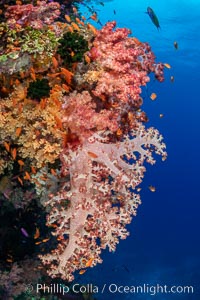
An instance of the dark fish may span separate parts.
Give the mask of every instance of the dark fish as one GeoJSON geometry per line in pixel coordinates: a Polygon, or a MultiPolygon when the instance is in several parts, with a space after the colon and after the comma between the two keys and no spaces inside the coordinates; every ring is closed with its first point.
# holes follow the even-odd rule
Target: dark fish
{"type": "Polygon", "coordinates": [[[175,40],[174,45],[174,47],[177,51],[178,47],[178,44],[175,40]]]}
{"type": "Polygon", "coordinates": [[[148,7],[147,8],[147,12],[146,12],[149,16],[151,19],[153,23],[157,28],[158,30],[160,28],[159,21],[155,13],[152,8],[148,7]]]}

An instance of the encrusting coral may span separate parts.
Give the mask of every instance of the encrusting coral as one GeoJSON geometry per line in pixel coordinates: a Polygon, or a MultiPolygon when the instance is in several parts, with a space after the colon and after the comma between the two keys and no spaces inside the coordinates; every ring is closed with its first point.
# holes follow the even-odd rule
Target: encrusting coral
{"type": "Polygon", "coordinates": [[[80,269],[84,272],[87,267],[92,267],[102,261],[100,256],[102,249],[108,247],[110,251],[114,251],[120,239],[124,239],[129,235],[125,227],[136,214],[137,208],[141,202],[137,187],[142,181],[145,171],[144,162],[155,164],[154,153],[161,155],[164,161],[167,155],[162,137],[156,129],[143,126],[147,119],[145,112],[141,111],[143,100],[141,96],[141,87],[146,85],[150,79],[148,74],[153,73],[158,81],[163,82],[163,63],[155,63],[155,57],[148,43],[142,43],[137,38],[129,36],[130,32],[127,28],[116,28],[116,22],[109,22],[99,30],[76,15],[72,18],[65,16],[66,22],[56,20],[60,14],[60,3],[52,2],[38,1],[37,5],[27,4],[7,7],[5,23],[0,28],[0,35],[7,45],[1,45],[0,52],[0,98],[0,148],[2,152],[0,159],[0,170],[3,176],[5,171],[9,176],[14,172],[13,180],[18,180],[18,185],[24,186],[26,180],[35,187],[35,191],[42,201],[48,198],[46,205],[48,213],[47,226],[56,229],[51,233],[58,238],[57,248],[39,258],[48,266],[47,273],[53,277],[60,277],[69,281],[73,280],[75,271],[80,269]]]}

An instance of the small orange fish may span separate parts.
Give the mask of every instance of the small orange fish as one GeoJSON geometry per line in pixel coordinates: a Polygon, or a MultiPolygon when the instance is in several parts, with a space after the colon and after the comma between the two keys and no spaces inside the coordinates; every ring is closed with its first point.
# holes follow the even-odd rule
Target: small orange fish
{"type": "Polygon", "coordinates": [[[77,23],[82,24],[80,25],[84,26],[84,22],[82,21],[77,17],[75,19],[77,23]]]}
{"type": "Polygon", "coordinates": [[[70,84],[72,79],[72,77],[74,74],[68,70],[64,68],[61,68],[61,72],[65,77],[67,83],[70,84]]]}
{"type": "Polygon", "coordinates": [[[69,15],[66,15],[64,16],[66,21],[70,23],[71,21],[71,19],[69,15]]]}
{"type": "Polygon", "coordinates": [[[91,61],[90,57],[86,54],[84,56],[85,61],[89,64],[91,61]]]}
{"type": "Polygon", "coordinates": [[[153,186],[151,185],[150,184],[149,189],[151,192],[155,192],[156,190],[157,189],[153,186]]]}
{"type": "Polygon", "coordinates": [[[49,225],[49,227],[56,228],[59,226],[53,223],[49,225]]]}
{"type": "Polygon", "coordinates": [[[57,176],[57,174],[55,170],[51,168],[51,170],[50,171],[53,176],[57,176]]]}
{"type": "Polygon", "coordinates": [[[21,160],[19,160],[17,161],[20,166],[24,166],[24,162],[21,160]]]}
{"type": "Polygon", "coordinates": [[[93,158],[97,158],[99,156],[94,153],[89,151],[88,151],[88,155],[93,158]]]}
{"type": "Polygon", "coordinates": [[[162,161],[165,161],[167,158],[167,156],[163,156],[162,159],[162,161]]]}
{"type": "Polygon", "coordinates": [[[164,63],[164,66],[169,69],[171,68],[170,64],[166,63],[164,63]]]}
{"type": "Polygon", "coordinates": [[[123,135],[122,134],[122,130],[119,128],[118,127],[116,134],[119,136],[123,135]]]}
{"type": "Polygon", "coordinates": [[[13,259],[6,259],[6,262],[11,263],[13,262],[13,259]]]}
{"type": "Polygon", "coordinates": [[[36,179],[32,179],[32,183],[33,181],[37,186],[41,187],[41,183],[37,180],[36,179]]]}
{"type": "Polygon", "coordinates": [[[10,153],[10,144],[6,142],[4,142],[4,146],[8,153],[9,151],[10,153]]]}
{"type": "Polygon", "coordinates": [[[39,102],[41,103],[39,104],[41,109],[44,110],[46,106],[47,100],[48,99],[43,99],[39,102]]]}
{"type": "Polygon", "coordinates": [[[54,116],[55,120],[56,120],[57,126],[59,129],[63,130],[63,126],[62,122],[60,118],[56,116],[54,116]]]}
{"type": "Polygon", "coordinates": [[[19,85],[20,83],[20,82],[17,78],[15,81],[15,85],[19,85]]]}
{"type": "Polygon", "coordinates": [[[95,21],[97,21],[97,13],[95,13],[89,17],[91,19],[95,21]]]}
{"type": "Polygon", "coordinates": [[[31,172],[34,174],[38,173],[37,172],[34,166],[31,166],[31,172]]]}
{"type": "Polygon", "coordinates": [[[79,271],[80,276],[81,275],[85,273],[86,271],[86,269],[83,269],[79,271]]]}
{"type": "Polygon", "coordinates": [[[62,142],[64,148],[67,146],[68,138],[67,134],[63,134],[62,137],[63,141],[62,142]]]}
{"type": "Polygon", "coordinates": [[[17,149],[15,148],[13,148],[11,152],[12,157],[15,161],[17,154],[17,149]]]}
{"type": "Polygon", "coordinates": [[[53,86],[52,94],[57,92],[62,91],[62,89],[60,85],[56,84],[55,84],[54,88],[53,86]]]}
{"type": "Polygon", "coordinates": [[[22,48],[18,47],[13,47],[12,49],[12,53],[14,51],[18,51],[22,48]]]}
{"type": "Polygon", "coordinates": [[[41,134],[40,130],[35,130],[35,133],[38,138],[41,134]]]}
{"type": "Polygon", "coordinates": [[[37,241],[39,242],[35,242],[35,245],[38,245],[42,243],[42,241],[37,241]]]}
{"type": "Polygon", "coordinates": [[[65,85],[67,84],[62,84],[62,88],[67,92],[69,92],[70,89],[69,86],[65,85]]]}
{"type": "Polygon", "coordinates": [[[31,180],[31,176],[30,175],[26,170],[24,178],[26,180],[31,180]]]}
{"type": "Polygon", "coordinates": [[[54,57],[52,57],[52,62],[55,69],[58,67],[58,62],[56,58],[54,57]]]}
{"type": "Polygon", "coordinates": [[[40,175],[40,179],[44,181],[48,180],[47,179],[47,177],[41,176],[40,175]]]}
{"type": "Polygon", "coordinates": [[[19,24],[15,24],[16,31],[19,32],[21,31],[22,26],[19,24]]]}
{"type": "Polygon", "coordinates": [[[19,177],[17,177],[17,179],[22,186],[23,186],[23,182],[21,178],[19,177]]]}
{"type": "Polygon", "coordinates": [[[23,107],[22,103],[19,103],[18,106],[18,110],[19,114],[22,113],[23,109],[23,107]]]}
{"type": "Polygon", "coordinates": [[[154,101],[157,97],[158,96],[154,93],[153,92],[150,96],[151,100],[154,101]]]}
{"type": "Polygon", "coordinates": [[[6,93],[8,92],[8,89],[6,87],[2,87],[1,90],[1,92],[6,93]]]}
{"type": "Polygon", "coordinates": [[[74,51],[73,51],[70,53],[70,54],[72,58],[75,54],[74,51]]]}
{"type": "Polygon", "coordinates": [[[48,77],[54,78],[60,75],[60,73],[49,74],[48,72],[47,76],[48,74],[48,77]]]}
{"type": "MultiPolygon", "coordinates": [[[[107,99],[105,95],[101,94],[103,95],[100,95],[99,97],[102,101],[106,101],[106,99],[107,99]]],[[[112,106],[113,107],[115,107],[114,103],[112,106]]]]}
{"type": "Polygon", "coordinates": [[[22,129],[21,127],[18,127],[15,132],[17,137],[19,137],[21,133],[22,129]]]}
{"type": "Polygon", "coordinates": [[[72,33],[74,31],[72,27],[73,26],[68,26],[68,30],[72,33]]]}
{"type": "Polygon", "coordinates": [[[30,74],[31,78],[35,81],[36,80],[36,76],[35,72],[33,68],[31,68],[31,70],[30,74]]]}
{"type": "Polygon", "coordinates": [[[40,231],[38,227],[37,226],[36,231],[34,235],[34,239],[38,239],[40,235],[40,231]]]}
{"type": "Polygon", "coordinates": [[[132,112],[128,112],[128,117],[129,121],[133,121],[134,120],[134,116],[132,112]]]}
{"type": "Polygon", "coordinates": [[[97,33],[97,29],[92,25],[88,23],[87,26],[87,28],[93,32],[95,36],[97,33]]]}
{"type": "Polygon", "coordinates": [[[141,45],[141,43],[137,38],[133,37],[132,39],[135,43],[137,45],[141,45]]]}
{"type": "Polygon", "coordinates": [[[87,267],[91,267],[92,263],[94,259],[92,258],[91,258],[86,262],[85,266],[87,267]]]}
{"type": "Polygon", "coordinates": [[[50,238],[45,238],[47,239],[43,239],[42,242],[44,243],[50,240],[50,238]]]}
{"type": "Polygon", "coordinates": [[[53,101],[58,108],[60,109],[61,107],[61,103],[57,98],[53,97],[53,99],[52,97],[53,101]]]}
{"type": "Polygon", "coordinates": [[[74,30],[79,31],[80,31],[80,29],[78,25],[74,22],[72,22],[71,25],[72,26],[74,30]]]}
{"type": "Polygon", "coordinates": [[[19,72],[21,73],[19,73],[21,78],[24,79],[25,75],[26,74],[22,71],[19,72]]]}

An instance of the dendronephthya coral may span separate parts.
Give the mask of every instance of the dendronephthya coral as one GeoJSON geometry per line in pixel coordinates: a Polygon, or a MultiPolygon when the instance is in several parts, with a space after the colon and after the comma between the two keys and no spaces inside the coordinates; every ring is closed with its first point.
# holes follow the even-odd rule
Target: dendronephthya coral
{"type": "Polygon", "coordinates": [[[120,239],[125,239],[128,235],[126,228],[136,214],[138,206],[141,202],[137,187],[142,181],[146,169],[143,163],[155,164],[154,153],[162,156],[164,161],[167,155],[162,137],[156,129],[146,127],[144,123],[148,120],[146,114],[141,109],[142,102],[141,87],[146,85],[150,79],[149,74],[153,73],[158,81],[163,82],[163,63],[157,63],[149,45],[129,36],[130,32],[127,28],[116,28],[116,22],[109,22],[99,30],[77,15],[65,16],[65,21],[57,21],[61,7],[56,2],[48,3],[41,1],[35,7],[31,4],[8,7],[6,14],[6,21],[0,28],[1,38],[6,42],[0,49],[0,87],[0,147],[2,152],[0,159],[0,172],[10,174],[13,166],[15,180],[22,186],[26,180],[33,185],[41,200],[47,199],[46,205],[48,213],[47,226],[54,229],[51,233],[58,238],[58,247],[47,254],[40,256],[50,276],[73,280],[75,270],[82,272],[88,267],[92,267],[101,262],[101,250],[107,248],[113,252],[120,239]]]}

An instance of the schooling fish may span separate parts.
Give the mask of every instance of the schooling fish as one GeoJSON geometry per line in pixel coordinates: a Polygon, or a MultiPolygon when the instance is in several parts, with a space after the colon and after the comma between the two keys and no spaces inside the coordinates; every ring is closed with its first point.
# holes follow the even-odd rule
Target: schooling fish
{"type": "Polygon", "coordinates": [[[148,7],[147,8],[147,12],[146,12],[149,16],[151,19],[153,23],[157,28],[158,30],[160,28],[159,21],[155,13],[152,8],[148,7]]]}

